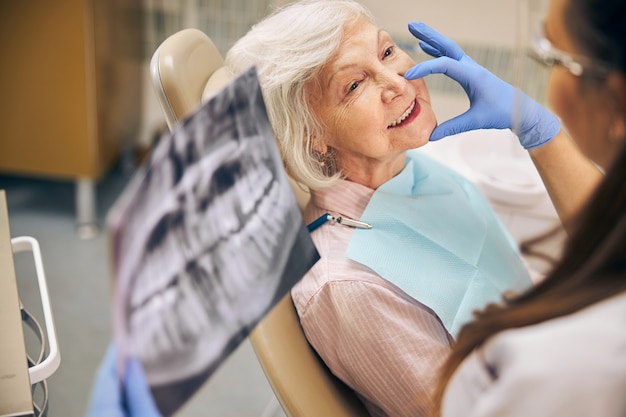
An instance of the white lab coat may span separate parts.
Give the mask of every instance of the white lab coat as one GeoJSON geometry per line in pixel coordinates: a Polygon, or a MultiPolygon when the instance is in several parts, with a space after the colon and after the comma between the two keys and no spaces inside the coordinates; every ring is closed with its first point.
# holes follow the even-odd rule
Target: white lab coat
{"type": "Polygon", "coordinates": [[[626,291],[570,315],[523,328],[505,331],[492,338],[480,349],[472,353],[460,366],[450,381],[443,400],[443,417],[521,417],[560,416],[575,417],[579,416],[626,417],[626,291]]]}

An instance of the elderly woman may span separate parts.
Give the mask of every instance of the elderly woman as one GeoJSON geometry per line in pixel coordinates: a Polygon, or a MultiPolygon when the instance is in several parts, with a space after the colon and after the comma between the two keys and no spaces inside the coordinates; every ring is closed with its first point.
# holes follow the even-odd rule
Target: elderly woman
{"type": "Polygon", "coordinates": [[[388,33],[375,26],[369,12],[351,0],[304,0],[285,6],[256,25],[228,51],[225,62],[235,73],[256,65],[270,118],[288,174],[311,191],[311,199],[303,214],[307,222],[326,218],[327,213],[345,221],[321,226],[311,233],[322,258],[291,292],[307,339],[336,376],[357,392],[373,416],[420,416],[429,409],[435,370],[447,356],[457,327],[476,309],[499,299],[503,290],[528,286],[530,281],[514,245],[483,198],[467,181],[412,149],[425,145],[437,123],[425,83],[421,79],[407,80],[402,76],[415,62],[396,45],[388,33]],[[358,218],[373,228],[356,229],[345,225],[358,218]]]}

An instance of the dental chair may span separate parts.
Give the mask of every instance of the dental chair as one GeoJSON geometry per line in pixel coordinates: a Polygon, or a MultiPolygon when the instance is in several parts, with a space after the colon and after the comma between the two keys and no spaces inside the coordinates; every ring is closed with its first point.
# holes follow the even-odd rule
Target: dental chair
{"type": "MultiPolygon", "coordinates": [[[[255,328],[249,336],[253,348],[271,386],[286,415],[292,417],[315,417],[319,416],[348,417],[369,416],[368,412],[352,390],[332,374],[308,343],[302,330],[291,296],[287,294],[255,328]]],[[[153,55],[150,66],[152,82],[170,129],[196,109],[216,91],[229,82],[231,76],[224,67],[222,57],[210,38],[197,29],[184,29],[168,37],[158,48],[153,55]]],[[[302,210],[310,195],[290,179],[293,191],[302,210]]]]}

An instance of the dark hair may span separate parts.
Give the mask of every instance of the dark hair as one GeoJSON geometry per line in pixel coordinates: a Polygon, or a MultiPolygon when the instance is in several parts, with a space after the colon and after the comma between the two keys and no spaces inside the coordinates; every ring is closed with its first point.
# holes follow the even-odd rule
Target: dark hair
{"type": "Polygon", "coordinates": [[[622,0],[570,0],[565,11],[565,25],[577,48],[584,55],[608,63],[613,67],[626,73],[626,2],[622,0]]]}
{"type": "MultiPolygon", "coordinates": [[[[476,319],[463,327],[459,334],[451,355],[443,366],[434,396],[438,416],[446,384],[463,359],[493,335],[504,330],[531,325],[575,312],[594,303],[608,298],[626,290],[626,145],[621,150],[607,171],[604,179],[575,220],[561,259],[542,282],[516,298],[508,300],[505,305],[491,305],[476,315],[476,319]]],[[[585,55],[610,63],[625,75],[626,67],[624,48],[626,44],[626,0],[570,0],[565,16],[570,34],[585,55]]],[[[626,109],[622,110],[626,118],[626,109]]]]}

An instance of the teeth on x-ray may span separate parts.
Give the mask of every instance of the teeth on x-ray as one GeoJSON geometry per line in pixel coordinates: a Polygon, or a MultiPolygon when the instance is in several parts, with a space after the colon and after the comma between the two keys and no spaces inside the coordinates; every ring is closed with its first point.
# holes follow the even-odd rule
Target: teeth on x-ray
{"type": "Polygon", "coordinates": [[[195,112],[155,146],[148,162],[133,180],[110,214],[116,283],[116,326],[122,354],[136,356],[143,365],[148,383],[155,394],[174,391],[171,403],[182,401],[179,394],[192,395],[188,388],[212,373],[217,365],[236,347],[258,321],[318,257],[305,228],[276,147],[258,81],[253,68],[195,112]]]}
{"type": "Polygon", "coordinates": [[[271,170],[271,162],[259,155],[259,160],[233,160],[223,162],[211,172],[195,170],[195,178],[178,177],[181,161],[172,159],[172,173],[180,190],[177,211],[165,213],[152,231],[148,255],[137,272],[136,286],[141,289],[133,294],[131,305],[130,333],[135,341],[133,350],[141,352],[145,361],[158,361],[193,348],[197,340],[204,336],[208,329],[231,320],[235,308],[240,319],[253,320],[259,313],[253,295],[255,285],[267,278],[268,273],[277,263],[276,248],[281,245],[286,222],[290,220],[291,201],[271,170]],[[174,260],[172,254],[179,254],[174,260]]]}

